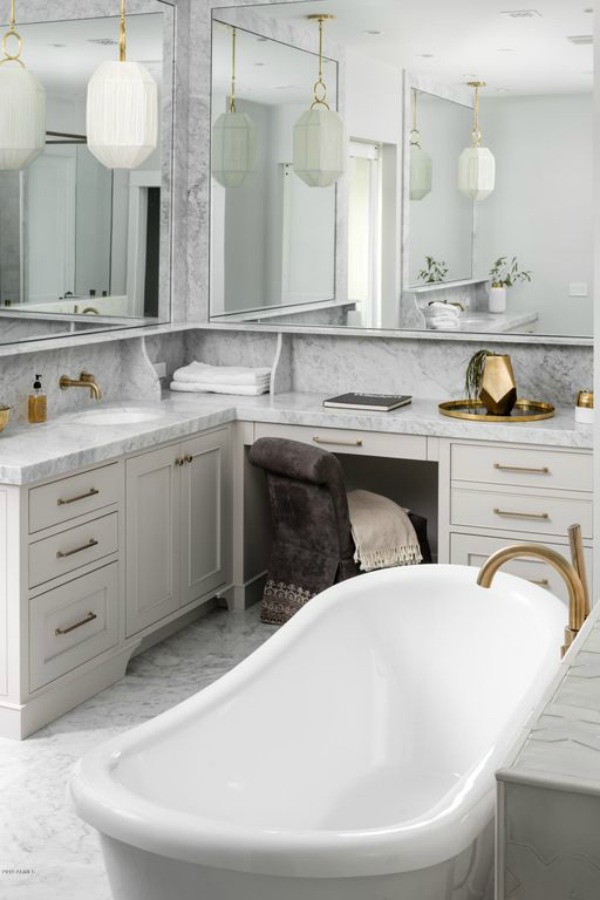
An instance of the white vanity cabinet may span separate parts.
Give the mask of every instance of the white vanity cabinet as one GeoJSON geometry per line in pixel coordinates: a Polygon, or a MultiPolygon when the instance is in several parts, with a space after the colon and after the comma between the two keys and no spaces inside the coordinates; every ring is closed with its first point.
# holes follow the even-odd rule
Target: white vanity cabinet
{"type": "MultiPolygon", "coordinates": [[[[592,455],[590,451],[515,444],[461,441],[444,441],[440,449],[440,503],[448,512],[440,517],[440,561],[480,566],[491,553],[509,544],[529,542],[547,545],[569,558],[568,525],[581,524],[588,579],[591,589],[592,579],[592,540],[593,536],[592,455]]],[[[518,559],[506,564],[505,569],[539,584],[566,599],[566,586],[558,574],[541,560],[518,559]]]]}
{"type": "Polygon", "coordinates": [[[231,525],[230,428],[223,428],[127,459],[126,464],[126,501],[127,509],[126,544],[127,566],[126,589],[126,635],[134,635],[201,599],[214,596],[216,590],[230,581],[231,525]]]}

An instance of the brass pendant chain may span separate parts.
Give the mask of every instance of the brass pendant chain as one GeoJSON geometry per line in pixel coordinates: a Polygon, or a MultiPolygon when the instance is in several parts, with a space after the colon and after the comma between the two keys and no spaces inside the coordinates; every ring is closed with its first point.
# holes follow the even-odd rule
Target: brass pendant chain
{"type": "Polygon", "coordinates": [[[317,20],[319,25],[318,66],[318,78],[313,87],[313,102],[310,109],[314,109],[317,106],[321,106],[328,110],[330,109],[327,99],[327,88],[323,78],[323,22],[335,18],[331,15],[317,14],[319,15],[310,15],[306,18],[310,20],[317,20]]]}
{"type": "Polygon", "coordinates": [[[236,27],[232,26],[232,41],[231,80],[231,91],[229,107],[229,113],[236,113],[235,91],[236,89],[236,55],[237,35],[237,31],[236,27]]]}
{"type": "Polygon", "coordinates": [[[21,36],[16,30],[15,4],[15,0],[11,0],[11,10],[9,28],[2,38],[2,49],[3,57],[0,61],[0,65],[9,62],[17,62],[24,67],[24,63],[20,60],[23,42],[21,36]],[[10,53],[8,49],[8,41],[12,38],[16,39],[17,45],[16,52],[10,53]]]}
{"type": "Polygon", "coordinates": [[[126,31],[125,8],[125,0],[121,0],[120,34],[119,47],[119,62],[126,62],[126,31]]]}

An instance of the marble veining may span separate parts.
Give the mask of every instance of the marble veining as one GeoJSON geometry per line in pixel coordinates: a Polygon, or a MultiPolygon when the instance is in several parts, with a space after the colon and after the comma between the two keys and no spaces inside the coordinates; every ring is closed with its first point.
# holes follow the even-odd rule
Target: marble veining
{"type": "Polygon", "coordinates": [[[257,606],[245,612],[228,613],[223,610],[215,610],[182,631],[133,659],[124,679],[39,731],[22,743],[0,738],[0,787],[2,794],[0,809],[1,852],[0,857],[0,899],[5,900],[112,900],[95,831],[78,818],[68,798],[67,785],[73,765],[79,757],[102,741],[152,717],[189,697],[225,673],[257,648],[276,628],[259,623],[257,606]]]}
{"type": "MultiPolygon", "coordinates": [[[[410,406],[388,413],[325,409],[321,403],[329,394],[286,393],[256,397],[204,394],[172,394],[167,391],[160,402],[144,402],[144,406],[161,413],[157,419],[140,423],[100,426],[81,423],[76,412],[64,414],[40,425],[11,425],[0,435],[0,483],[24,484],[64,474],[78,468],[103,462],[121,455],[136,452],[204,430],[235,421],[258,422],[403,434],[539,444],[588,450],[592,445],[592,427],[574,424],[572,410],[558,410],[555,418],[535,423],[514,425],[501,423],[489,424],[465,422],[440,416],[436,401],[415,399],[410,406]]],[[[154,392],[158,383],[156,373],[148,374],[147,383],[154,392]]],[[[123,404],[113,402],[92,408],[121,408],[123,404]]]]}

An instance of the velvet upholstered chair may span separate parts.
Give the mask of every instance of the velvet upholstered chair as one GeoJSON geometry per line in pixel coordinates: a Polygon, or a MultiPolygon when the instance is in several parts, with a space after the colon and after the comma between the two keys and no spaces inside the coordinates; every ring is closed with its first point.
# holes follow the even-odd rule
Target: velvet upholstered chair
{"type": "MultiPolygon", "coordinates": [[[[287,439],[266,437],[258,440],[250,447],[249,462],[266,471],[274,538],[261,610],[261,619],[266,622],[280,624],[286,621],[311,598],[333,584],[362,573],[354,558],[355,546],[351,531],[348,502],[341,464],[335,455],[323,449],[287,439]]],[[[416,532],[424,562],[431,562],[431,553],[427,537],[427,520],[411,511],[409,517],[416,532]]]]}

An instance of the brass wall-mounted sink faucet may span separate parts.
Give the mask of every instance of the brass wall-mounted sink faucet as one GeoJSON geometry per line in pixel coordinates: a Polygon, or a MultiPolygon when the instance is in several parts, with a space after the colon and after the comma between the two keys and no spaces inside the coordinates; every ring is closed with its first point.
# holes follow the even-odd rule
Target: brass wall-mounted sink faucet
{"type": "Polygon", "coordinates": [[[82,369],[79,379],[72,379],[65,375],[61,376],[59,383],[61,390],[66,390],[67,388],[78,387],[87,388],[90,393],[90,397],[98,400],[102,399],[102,392],[96,381],[95,376],[82,369]]]}
{"type": "MultiPolygon", "coordinates": [[[[533,544],[515,544],[501,549],[490,556],[482,566],[477,577],[477,584],[488,589],[498,569],[510,560],[518,558],[535,558],[543,560],[552,566],[564,579],[568,588],[569,602],[568,624],[565,630],[564,644],[560,653],[564,655],[577,635],[589,613],[590,609],[585,582],[580,576],[576,560],[574,566],[557,552],[547,547],[533,544]]],[[[570,533],[572,550],[574,546],[572,530],[579,526],[571,526],[570,533]]]]}

